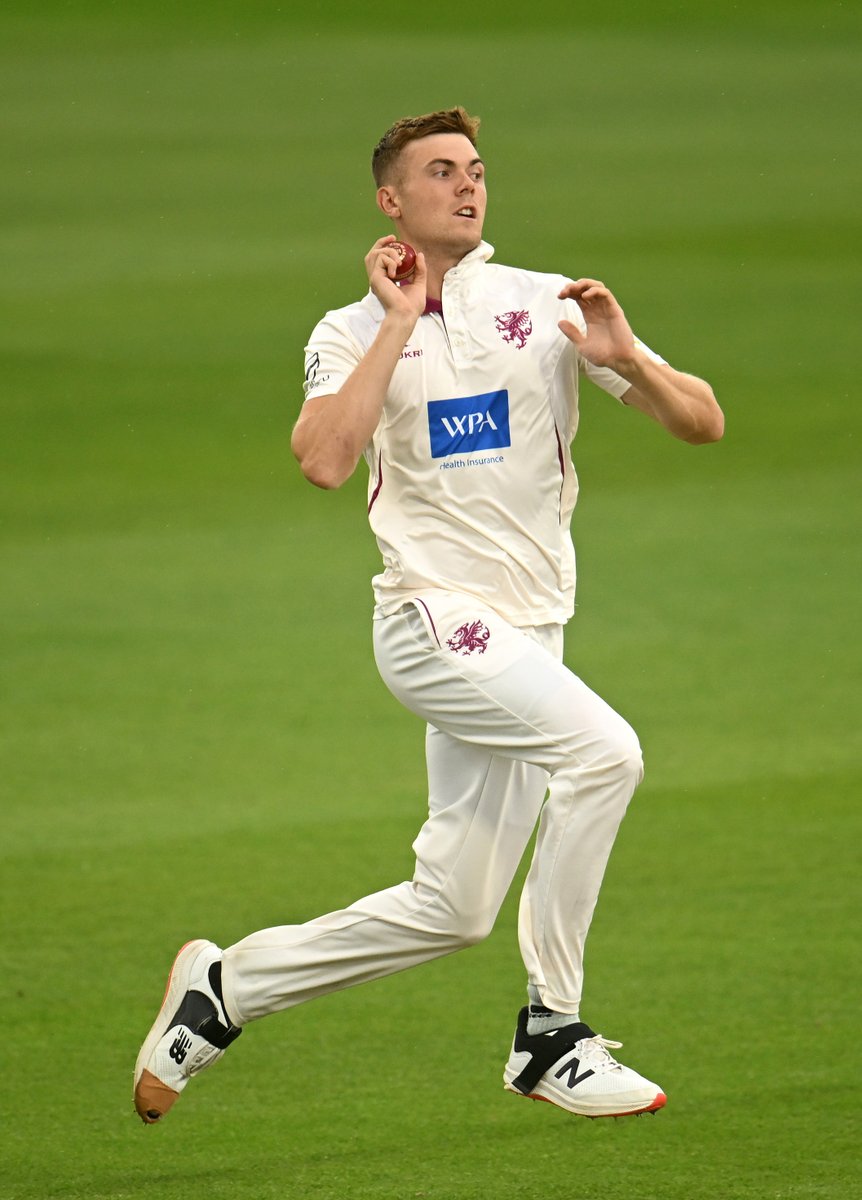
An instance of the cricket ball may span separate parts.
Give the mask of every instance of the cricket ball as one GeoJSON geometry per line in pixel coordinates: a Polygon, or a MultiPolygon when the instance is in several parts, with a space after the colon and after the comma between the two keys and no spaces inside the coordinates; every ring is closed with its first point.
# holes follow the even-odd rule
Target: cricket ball
{"type": "Polygon", "coordinates": [[[396,283],[405,281],[414,273],[416,262],[416,253],[412,246],[406,243],[398,242],[391,243],[392,248],[396,250],[399,256],[399,263],[396,269],[395,278],[396,283]]]}

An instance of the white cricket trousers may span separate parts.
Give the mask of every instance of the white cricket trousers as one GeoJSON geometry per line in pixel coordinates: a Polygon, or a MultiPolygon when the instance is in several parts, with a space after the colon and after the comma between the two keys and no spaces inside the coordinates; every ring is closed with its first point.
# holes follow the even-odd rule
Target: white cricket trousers
{"type": "Polygon", "coordinates": [[[613,842],[630,799],[643,774],[640,746],[632,728],[561,662],[563,634],[559,625],[518,630],[470,597],[430,591],[394,615],[374,622],[375,655],[382,678],[398,700],[428,723],[426,743],[430,812],[414,844],[416,863],[414,878],[367,897],[346,908],[298,925],[277,926],[254,933],[223,951],[223,989],[229,1016],[239,1025],[331,992],[391,974],[481,941],[490,931],[538,820],[537,843],[520,901],[519,943],[528,979],[549,1009],[577,1015],[581,999],[584,944],[613,842]]]}

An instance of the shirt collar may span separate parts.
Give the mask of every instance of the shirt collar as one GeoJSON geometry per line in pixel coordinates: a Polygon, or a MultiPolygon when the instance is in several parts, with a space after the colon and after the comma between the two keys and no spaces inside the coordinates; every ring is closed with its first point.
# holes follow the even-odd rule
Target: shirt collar
{"type": "MultiPolygon", "coordinates": [[[[444,288],[447,279],[455,278],[472,273],[490,259],[494,252],[494,247],[489,243],[482,241],[477,247],[470,251],[453,267],[448,270],[444,276],[443,280],[444,288]]],[[[435,314],[443,315],[442,301],[429,297],[422,315],[435,314]]]]}
{"type": "Polygon", "coordinates": [[[494,253],[494,247],[489,243],[482,241],[477,247],[466,254],[447,274],[454,272],[461,272],[463,268],[474,269],[478,264],[486,262],[491,258],[494,253]]]}

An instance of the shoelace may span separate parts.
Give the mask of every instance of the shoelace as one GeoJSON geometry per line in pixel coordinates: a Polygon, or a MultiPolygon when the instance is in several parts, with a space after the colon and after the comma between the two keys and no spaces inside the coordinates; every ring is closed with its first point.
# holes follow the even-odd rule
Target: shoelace
{"type": "Polygon", "coordinates": [[[620,1042],[604,1038],[600,1033],[593,1037],[584,1039],[577,1044],[576,1049],[580,1054],[582,1061],[588,1061],[593,1068],[606,1071],[621,1068],[621,1064],[617,1062],[609,1052],[610,1049],[619,1049],[624,1045],[620,1042]]]}

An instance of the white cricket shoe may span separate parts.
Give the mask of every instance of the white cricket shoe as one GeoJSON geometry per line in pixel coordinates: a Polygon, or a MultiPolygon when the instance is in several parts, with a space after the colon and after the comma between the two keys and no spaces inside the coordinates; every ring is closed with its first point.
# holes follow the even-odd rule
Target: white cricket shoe
{"type": "Polygon", "coordinates": [[[520,1012],[512,1049],[504,1074],[504,1086],[508,1090],[532,1099],[547,1101],[578,1115],[592,1118],[631,1115],[657,1111],[666,1104],[666,1096],[658,1086],[616,1061],[609,1051],[620,1047],[621,1043],[605,1039],[580,1021],[558,1029],[534,1035],[526,1033],[529,1010],[526,1006],[520,1012]]]}
{"type": "Polygon", "coordinates": [[[221,961],[221,950],[210,941],[194,940],[183,946],[174,961],[160,1011],[139,1053],[134,1072],[134,1102],[137,1113],[146,1124],[155,1124],[168,1112],[191,1077],[216,1062],[241,1032],[228,1018],[221,994],[220,973],[211,971],[221,961]]]}

